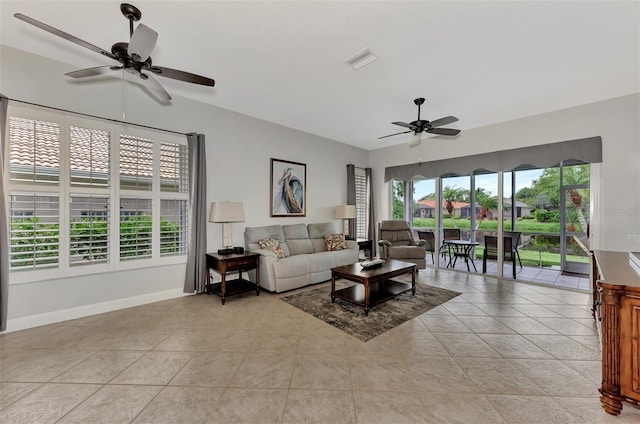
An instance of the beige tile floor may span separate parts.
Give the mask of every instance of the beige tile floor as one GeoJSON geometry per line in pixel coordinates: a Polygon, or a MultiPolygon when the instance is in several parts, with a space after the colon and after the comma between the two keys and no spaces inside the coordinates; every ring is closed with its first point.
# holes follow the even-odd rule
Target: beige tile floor
{"type": "MultiPolygon", "coordinates": [[[[522,266],[516,265],[516,280],[544,285],[589,291],[591,287],[588,274],[570,274],[564,273],[557,267],[550,268],[546,267],[522,266]]],[[[465,272],[482,273],[483,267],[483,262],[479,258],[473,261],[469,260],[469,272],[463,259],[456,261],[454,269],[465,272]],[[475,272],[471,261],[475,266],[475,272]]],[[[494,261],[487,261],[487,265],[486,276],[497,276],[497,263],[494,261]]],[[[505,262],[503,266],[503,276],[510,279],[513,271],[513,266],[511,262],[505,262]]],[[[447,268],[447,264],[448,258],[441,258],[440,263],[440,267],[447,268]]],[[[433,265],[430,255],[427,255],[427,266],[432,267],[433,265]]]]}
{"type": "Polygon", "coordinates": [[[367,342],[360,341],[279,300],[280,295],[268,294],[231,297],[223,307],[216,296],[190,296],[28,330],[0,335],[0,423],[12,423],[450,423],[639,423],[640,411],[626,404],[619,418],[605,414],[599,404],[600,358],[597,331],[590,313],[590,299],[587,293],[443,270],[421,270],[419,281],[459,291],[464,294],[367,342]]]}

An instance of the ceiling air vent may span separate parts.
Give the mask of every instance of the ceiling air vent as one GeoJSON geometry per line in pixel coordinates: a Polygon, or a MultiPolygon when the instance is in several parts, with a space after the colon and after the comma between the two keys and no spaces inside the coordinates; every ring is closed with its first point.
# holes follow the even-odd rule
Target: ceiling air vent
{"type": "Polygon", "coordinates": [[[364,49],[351,57],[345,61],[348,65],[357,70],[377,60],[377,56],[376,56],[368,49],[364,49]]]}

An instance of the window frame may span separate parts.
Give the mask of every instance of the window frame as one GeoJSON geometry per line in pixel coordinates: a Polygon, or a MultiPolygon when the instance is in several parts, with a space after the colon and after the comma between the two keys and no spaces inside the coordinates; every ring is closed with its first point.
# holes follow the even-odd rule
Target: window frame
{"type": "Polygon", "coordinates": [[[356,224],[355,233],[356,239],[370,239],[373,235],[368,235],[369,221],[369,182],[367,176],[366,169],[357,167],[354,166],[356,207],[356,224]]]}
{"type": "MultiPolygon", "coordinates": [[[[186,263],[186,252],[176,255],[160,255],[160,208],[161,200],[185,200],[190,209],[188,188],[185,192],[161,192],[160,183],[160,149],[163,142],[188,146],[186,137],[161,131],[81,116],[68,112],[52,111],[44,107],[9,104],[7,115],[25,119],[40,120],[60,124],[59,164],[60,168],[58,183],[44,183],[10,180],[10,140],[7,139],[7,153],[4,157],[6,183],[5,198],[8,206],[10,195],[15,193],[34,194],[59,192],[59,258],[57,266],[38,270],[10,270],[10,284],[17,284],[142,268],[163,265],[181,264],[186,263]],[[87,264],[80,266],[70,264],[71,197],[87,195],[107,196],[109,200],[108,234],[109,254],[108,262],[87,264]],[[109,181],[107,187],[93,187],[89,185],[72,185],[70,165],[70,126],[106,131],[109,135],[109,181]],[[121,197],[143,197],[152,199],[152,256],[148,259],[120,261],[119,206],[121,197]],[[151,191],[125,190],[120,189],[119,158],[119,142],[121,134],[153,140],[153,179],[151,191]]],[[[188,246],[189,229],[191,224],[188,215],[185,227],[188,246]]],[[[190,166],[187,159],[186,166],[190,166]]]]}

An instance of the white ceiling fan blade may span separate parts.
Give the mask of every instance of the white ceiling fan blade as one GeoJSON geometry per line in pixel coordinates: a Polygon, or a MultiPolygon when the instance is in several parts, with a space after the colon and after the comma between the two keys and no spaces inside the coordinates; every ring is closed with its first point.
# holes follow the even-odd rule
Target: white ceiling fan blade
{"type": "Polygon", "coordinates": [[[107,65],[108,66],[101,66],[83,69],[65,73],[65,75],[70,77],[77,78],[81,78],[95,76],[104,74],[121,69],[122,67],[111,66],[107,65]]]}
{"type": "Polygon", "coordinates": [[[139,24],[131,37],[127,52],[131,56],[137,61],[143,62],[148,59],[156,43],[159,34],[149,27],[143,24],[139,24]]]}
{"type": "Polygon", "coordinates": [[[150,90],[152,94],[162,101],[168,102],[172,99],[169,94],[156,79],[149,75],[145,74],[140,74],[143,76],[139,79],[143,84],[144,86],[150,90]]]}
{"type": "Polygon", "coordinates": [[[155,98],[162,102],[168,102],[172,99],[167,91],[162,87],[158,81],[148,74],[140,73],[133,69],[129,68],[124,70],[123,77],[126,81],[143,86],[155,98]]]}

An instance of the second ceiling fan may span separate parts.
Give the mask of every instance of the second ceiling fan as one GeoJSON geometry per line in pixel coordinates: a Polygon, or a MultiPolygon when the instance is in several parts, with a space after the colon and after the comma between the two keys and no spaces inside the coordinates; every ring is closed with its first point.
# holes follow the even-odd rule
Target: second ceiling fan
{"type": "MultiPolygon", "coordinates": [[[[406,128],[408,130],[380,137],[377,139],[382,139],[402,134],[405,134],[413,132],[415,136],[421,134],[424,132],[438,135],[451,136],[455,136],[459,134],[461,130],[449,128],[440,128],[441,126],[453,123],[459,120],[457,117],[451,116],[444,117],[433,121],[424,120],[420,118],[421,106],[425,101],[425,98],[418,98],[414,100],[414,104],[418,106],[418,116],[416,120],[409,123],[401,122],[392,122],[392,124],[406,128]]],[[[410,147],[414,147],[420,144],[421,139],[419,139],[410,143],[410,147]]]]}

